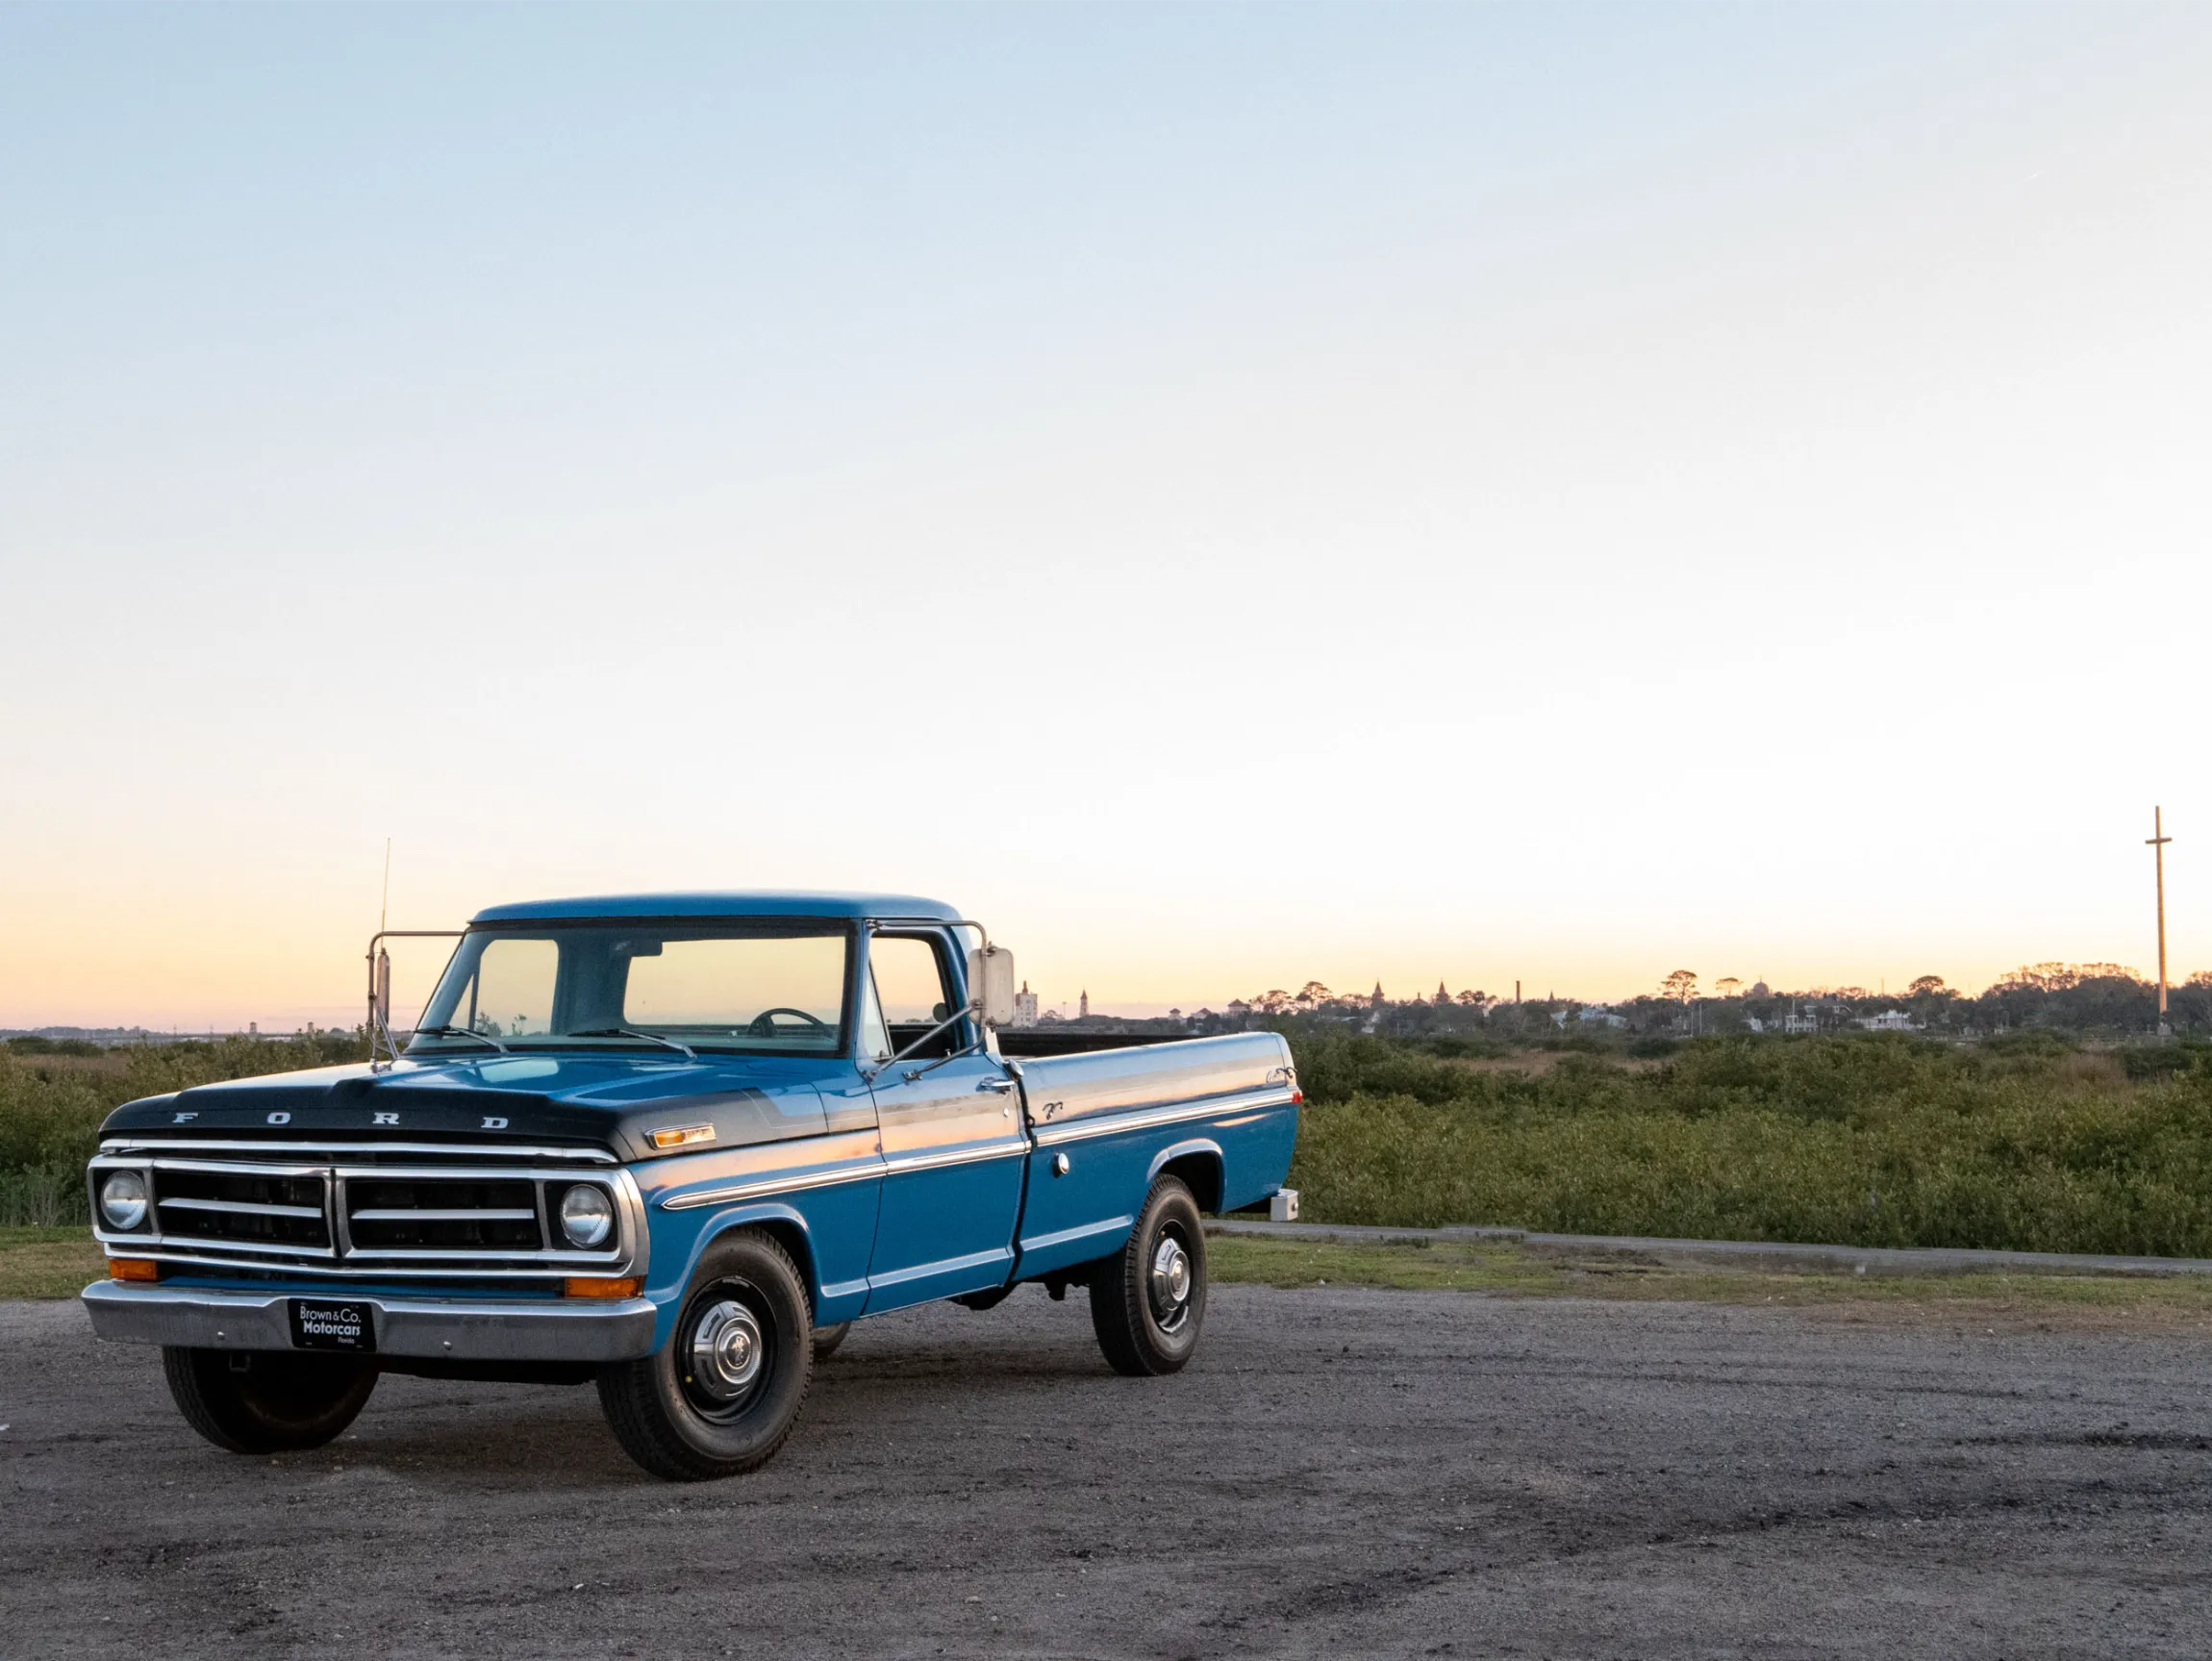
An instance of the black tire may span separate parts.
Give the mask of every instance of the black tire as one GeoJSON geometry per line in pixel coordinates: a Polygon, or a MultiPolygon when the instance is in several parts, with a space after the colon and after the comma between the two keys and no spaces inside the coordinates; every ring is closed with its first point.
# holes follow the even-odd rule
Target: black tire
{"type": "Polygon", "coordinates": [[[813,1338],[814,1359],[818,1364],[834,1354],[849,1334],[852,1324],[849,1321],[814,1328],[813,1338]]]}
{"type": "Polygon", "coordinates": [[[261,1454],[314,1448],[332,1441],[355,1420],[375,1387],[378,1375],[374,1362],[365,1359],[283,1351],[237,1351],[163,1346],[163,1370],[173,1397],[186,1422],[209,1442],[235,1453],[261,1454]]]}
{"type": "Polygon", "coordinates": [[[784,1249],[766,1234],[741,1229],[716,1242],[707,1251],[687,1291],[671,1337],[662,1350],[650,1356],[603,1368],[597,1381],[605,1416],[623,1449],[648,1472],[668,1480],[711,1480],[747,1472],[767,1462],[787,1440],[798,1419],[810,1383],[814,1353],[810,1302],[805,1283],[784,1249]]]}
{"type": "Polygon", "coordinates": [[[1207,1285],[1205,1244],[1200,1212],[1191,1192],[1179,1178],[1164,1175],[1155,1183],[1122,1250],[1093,1265],[1089,1284],[1093,1327],[1108,1363],[1119,1372],[1132,1376],[1162,1375],[1179,1371],[1194,1352],[1203,1323],[1207,1285]]]}

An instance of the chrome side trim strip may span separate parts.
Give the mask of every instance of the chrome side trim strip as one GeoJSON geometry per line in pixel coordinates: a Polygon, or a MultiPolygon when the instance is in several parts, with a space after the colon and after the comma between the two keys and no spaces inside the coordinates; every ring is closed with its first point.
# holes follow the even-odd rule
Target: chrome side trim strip
{"type": "Polygon", "coordinates": [[[1126,1233],[1134,1224],[1135,1217],[1123,1216],[1043,1235],[1024,1238],[1019,1243],[1020,1249],[1025,1253],[1043,1250],[1088,1237],[1111,1233],[1126,1233]]]}
{"type": "Polygon", "coordinates": [[[886,1175],[944,1168],[969,1163],[1024,1155],[1030,1150],[1029,1141],[1023,1140],[996,1143],[980,1147],[961,1148],[947,1151],[908,1154],[885,1158],[884,1169],[886,1175]]]}
{"type": "Polygon", "coordinates": [[[1295,1098],[1292,1091],[1280,1089],[1262,1093],[1249,1093],[1194,1105],[1183,1104],[1074,1120],[1065,1123],[1038,1125],[1034,1133],[1037,1144],[1042,1146],[1201,1120],[1214,1119],[1227,1114],[1294,1105],[1295,1098]]]}
{"type": "Polygon", "coordinates": [[[813,1171],[773,1175],[704,1191],[676,1193],[662,1197],[657,1203],[662,1210],[678,1210],[735,1202],[785,1193],[796,1192],[881,1177],[885,1167],[880,1159],[872,1155],[864,1162],[854,1162],[813,1171]]]}
{"type": "Polygon", "coordinates": [[[891,1288],[936,1276],[1012,1262],[1015,1255],[1010,1248],[996,1248],[955,1258],[931,1262],[882,1275],[869,1277],[868,1284],[871,1290],[891,1288]]]}

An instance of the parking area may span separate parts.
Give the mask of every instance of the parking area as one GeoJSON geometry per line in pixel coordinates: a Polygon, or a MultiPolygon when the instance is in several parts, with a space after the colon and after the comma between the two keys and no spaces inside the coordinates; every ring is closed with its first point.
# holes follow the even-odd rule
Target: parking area
{"type": "Polygon", "coordinates": [[[240,1460],[198,1442],[171,1410],[154,1351],[95,1345],[73,1304],[0,1304],[0,1591],[7,1654],[1014,1655],[1426,1654],[1492,1656],[2204,1654],[2212,1612],[2212,1345],[2192,1336],[1997,1329],[1891,1314],[1221,1285],[1198,1365],[1171,1380],[1126,1381],[1104,1369],[1078,1298],[1056,1306],[1032,1288],[985,1315],[943,1304],[864,1324],[818,1374],[799,1433],[767,1472],[726,1484],[669,1487],[637,1472],[605,1432],[593,1392],[388,1379],[346,1438],[314,1454],[240,1460]]]}

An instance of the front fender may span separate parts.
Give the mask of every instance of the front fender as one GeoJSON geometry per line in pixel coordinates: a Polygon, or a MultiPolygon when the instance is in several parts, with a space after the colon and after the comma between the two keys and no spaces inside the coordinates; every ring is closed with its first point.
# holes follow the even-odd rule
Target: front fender
{"type": "Polygon", "coordinates": [[[823,1263],[836,1263],[840,1254],[824,1248],[816,1219],[811,1219],[800,1205],[788,1200],[766,1199],[700,1213],[663,1213],[658,1221],[666,1225],[687,1227],[691,1237],[679,1247],[667,1241],[668,1250],[655,1253],[656,1279],[644,1292],[656,1308],[655,1349],[668,1342],[686,1292],[703,1257],[717,1239],[740,1227],[763,1227],[775,1236],[790,1253],[807,1285],[817,1325],[830,1324],[857,1317],[867,1297],[865,1271],[856,1279],[824,1282],[823,1263]]]}

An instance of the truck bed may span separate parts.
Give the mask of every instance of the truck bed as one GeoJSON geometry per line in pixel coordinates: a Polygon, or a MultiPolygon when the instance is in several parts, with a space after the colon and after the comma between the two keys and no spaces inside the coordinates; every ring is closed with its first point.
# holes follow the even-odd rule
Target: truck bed
{"type": "Polygon", "coordinates": [[[1015,1059],[1033,1131],[1042,1144],[1073,1126],[1117,1125],[1167,1117],[1204,1119],[1234,1111],[1245,1100],[1288,1101],[1295,1093],[1295,1077],[1287,1043],[1278,1033],[1264,1031],[1188,1040],[1144,1043],[1015,1059]]]}

